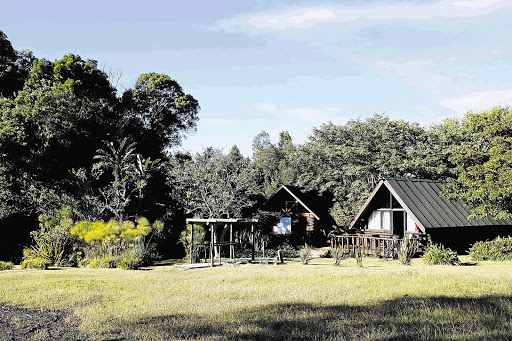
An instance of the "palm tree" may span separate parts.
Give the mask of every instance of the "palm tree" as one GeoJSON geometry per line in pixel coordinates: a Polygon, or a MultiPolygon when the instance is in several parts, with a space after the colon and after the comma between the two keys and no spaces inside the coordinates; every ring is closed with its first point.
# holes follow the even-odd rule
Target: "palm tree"
{"type": "Polygon", "coordinates": [[[98,154],[94,156],[94,160],[98,160],[93,166],[93,170],[98,169],[111,169],[114,179],[114,183],[120,183],[128,174],[133,167],[136,156],[135,153],[135,149],[136,141],[128,145],[128,139],[126,138],[120,141],[118,148],[113,142],[103,141],[107,147],[106,149],[97,149],[98,154]]]}
{"type": "Polygon", "coordinates": [[[97,154],[93,159],[98,161],[93,164],[93,170],[111,169],[112,173],[113,181],[111,185],[101,191],[105,201],[105,205],[114,215],[116,220],[120,222],[123,220],[125,210],[130,200],[130,193],[128,191],[128,186],[131,179],[131,172],[134,167],[136,158],[135,149],[136,143],[128,143],[128,139],[125,138],[119,142],[118,146],[113,142],[104,141],[107,148],[97,150],[97,154]]]}

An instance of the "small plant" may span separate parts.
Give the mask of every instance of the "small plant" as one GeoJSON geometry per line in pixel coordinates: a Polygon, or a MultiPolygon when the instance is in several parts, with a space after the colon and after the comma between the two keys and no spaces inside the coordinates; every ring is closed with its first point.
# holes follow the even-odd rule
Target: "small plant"
{"type": "Polygon", "coordinates": [[[358,267],[362,267],[363,259],[363,255],[359,246],[355,246],[354,251],[354,258],[356,259],[356,263],[358,267]]]}
{"type": "Polygon", "coordinates": [[[307,265],[308,264],[310,259],[311,259],[311,246],[307,245],[309,244],[304,244],[306,245],[300,250],[300,259],[303,265],[307,265]]]}
{"type": "Polygon", "coordinates": [[[145,259],[144,250],[139,248],[131,248],[133,249],[126,250],[122,254],[118,256],[115,262],[116,267],[127,270],[136,270],[145,264],[144,258],[145,259]]]}
{"type": "Polygon", "coordinates": [[[493,240],[489,241],[479,241],[472,245],[469,251],[469,254],[473,260],[478,261],[488,260],[497,261],[512,260],[512,237],[500,238],[502,237],[498,237],[493,240]]]}
{"type": "Polygon", "coordinates": [[[23,251],[24,257],[24,261],[25,267],[46,268],[50,265],[60,266],[69,265],[68,259],[71,252],[71,244],[73,243],[74,237],[71,236],[70,231],[73,226],[72,211],[64,205],[60,210],[56,210],[52,215],[39,215],[39,229],[31,232],[31,236],[35,244],[30,247],[31,252],[26,249],[23,251]],[[47,263],[46,267],[43,266],[47,263]]]}
{"type": "Polygon", "coordinates": [[[29,248],[27,248],[23,250],[23,262],[21,263],[21,267],[23,268],[40,269],[46,269],[51,265],[51,261],[45,258],[38,256],[37,252],[33,249],[29,248]]]}
{"type": "Polygon", "coordinates": [[[12,262],[10,262],[0,261],[0,271],[4,270],[8,270],[13,269],[14,265],[12,262]]]}
{"type": "Polygon", "coordinates": [[[437,244],[433,243],[429,237],[428,241],[423,257],[424,261],[429,265],[460,265],[461,263],[458,257],[457,253],[449,248],[445,248],[442,244],[437,244]]]}
{"type": "Polygon", "coordinates": [[[338,247],[339,248],[331,249],[330,252],[331,256],[334,260],[334,264],[335,266],[339,266],[341,262],[344,258],[344,254],[342,248],[338,247]]]}
{"type": "Polygon", "coordinates": [[[204,227],[200,225],[192,224],[187,224],[185,230],[181,232],[179,242],[183,244],[186,254],[186,258],[193,263],[199,261],[201,253],[205,246],[203,246],[206,233],[204,227]],[[193,245],[190,245],[192,241],[191,242],[192,231],[193,233],[193,245]]]}
{"type": "Polygon", "coordinates": [[[398,251],[398,258],[399,262],[403,265],[410,265],[410,262],[413,257],[416,253],[417,247],[417,241],[414,239],[409,238],[405,237],[398,251]]]}

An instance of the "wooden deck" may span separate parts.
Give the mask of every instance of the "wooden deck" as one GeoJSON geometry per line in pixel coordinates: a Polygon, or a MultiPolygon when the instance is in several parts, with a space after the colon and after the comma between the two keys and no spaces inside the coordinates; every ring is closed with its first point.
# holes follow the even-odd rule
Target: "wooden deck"
{"type": "Polygon", "coordinates": [[[346,234],[344,235],[337,235],[331,236],[331,247],[336,249],[341,248],[344,254],[350,254],[358,250],[363,254],[370,255],[375,255],[390,258],[395,257],[402,243],[401,239],[389,236],[375,236],[363,234],[346,234]]]}

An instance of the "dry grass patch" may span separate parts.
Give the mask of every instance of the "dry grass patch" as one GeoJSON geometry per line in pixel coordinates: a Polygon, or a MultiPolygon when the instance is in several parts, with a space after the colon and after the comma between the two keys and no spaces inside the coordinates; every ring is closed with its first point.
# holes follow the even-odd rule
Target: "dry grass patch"
{"type": "Polygon", "coordinates": [[[346,340],[357,339],[368,340],[413,339],[498,340],[512,338],[512,262],[496,263],[482,262],[475,266],[426,266],[421,259],[412,259],[412,266],[401,266],[396,262],[365,258],[362,268],[357,267],[354,259],[341,260],[340,266],[332,266],[332,259],[313,259],[308,266],[296,261],[280,265],[256,265],[185,270],[167,266],[156,266],[144,271],[126,271],[115,269],[14,270],[0,273],[0,302],[37,308],[70,309],[81,322],[81,329],[99,339],[119,337],[153,340],[186,339],[217,340],[346,340]]]}

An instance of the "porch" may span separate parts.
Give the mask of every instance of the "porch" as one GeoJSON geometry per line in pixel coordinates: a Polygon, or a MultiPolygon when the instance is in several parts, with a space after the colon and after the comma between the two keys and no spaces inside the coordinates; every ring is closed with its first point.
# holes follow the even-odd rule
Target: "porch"
{"type": "MultiPolygon", "coordinates": [[[[332,249],[341,249],[343,254],[351,254],[358,250],[361,254],[378,256],[386,258],[396,258],[403,241],[403,238],[399,238],[398,236],[361,234],[345,234],[341,235],[331,235],[330,242],[332,249]]],[[[417,241],[418,252],[421,252],[423,247],[423,239],[425,239],[424,235],[414,234],[408,234],[408,238],[415,238],[417,241]]]]}

